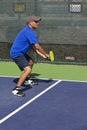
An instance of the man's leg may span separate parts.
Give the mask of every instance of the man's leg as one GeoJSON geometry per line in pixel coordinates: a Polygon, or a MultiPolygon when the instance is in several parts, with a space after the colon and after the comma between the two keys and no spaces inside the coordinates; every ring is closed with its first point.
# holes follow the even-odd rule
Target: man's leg
{"type": "Polygon", "coordinates": [[[26,95],[22,92],[21,87],[27,76],[29,76],[31,72],[31,67],[29,66],[27,67],[26,68],[25,66],[24,71],[21,75],[17,83],[15,88],[14,88],[12,92],[14,95],[20,96],[24,96],[26,95]]]}
{"type": "Polygon", "coordinates": [[[31,85],[31,86],[39,84],[34,80],[30,79],[31,72],[32,72],[33,64],[34,64],[33,60],[30,60],[29,63],[31,70],[31,71],[28,76],[26,78],[24,84],[27,85],[31,85]]]}
{"type": "MultiPolygon", "coordinates": [[[[23,83],[26,79],[28,76],[29,78],[32,70],[31,64],[30,66],[29,62],[29,58],[30,58],[31,61],[31,58],[29,57],[27,55],[28,59],[27,59],[25,55],[21,55],[23,56],[19,56],[14,59],[15,63],[17,64],[20,69],[20,70],[24,71],[21,75],[17,83],[15,88],[14,88],[12,92],[14,95],[20,96],[24,96],[26,95],[22,92],[21,87],[23,83]]],[[[33,65],[33,62],[32,63],[33,65]]]]}
{"type": "Polygon", "coordinates": [[[16,85],[17,87],[21,87],[21,86],[24,82],[26,79],[27,78],[29,78],[32,70],[30,66],[27,67],[26,68],[25,66],[24,71],[21,75],[16,85]]]}

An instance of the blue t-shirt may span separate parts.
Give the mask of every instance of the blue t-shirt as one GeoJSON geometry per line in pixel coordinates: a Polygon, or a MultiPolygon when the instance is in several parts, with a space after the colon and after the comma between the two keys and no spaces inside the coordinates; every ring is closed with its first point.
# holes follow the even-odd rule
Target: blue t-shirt
{"type": "Polygon", "coordinates": [[[39,43],[38,42],[38,41],[36,37],[36,33],[28,26],[27,26],[21,30],[16,37],[11,48],[10,53],[11,58],[14,58],[23,54],[27,53],[31,45],[39,43]]]}

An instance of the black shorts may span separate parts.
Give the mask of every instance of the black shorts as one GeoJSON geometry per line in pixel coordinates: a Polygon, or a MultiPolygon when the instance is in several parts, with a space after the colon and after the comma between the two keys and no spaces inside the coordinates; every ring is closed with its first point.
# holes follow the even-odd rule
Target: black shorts
{"type": "Polygon", "coordinates": [[[30,66],[29,63],[30,60],[32,60],[32,58],[26,54],[24,54],[22,55],[17,57],[12,60],[17,64],[17,65],[21,71],[23,71],[25,67],[30,66]]]}

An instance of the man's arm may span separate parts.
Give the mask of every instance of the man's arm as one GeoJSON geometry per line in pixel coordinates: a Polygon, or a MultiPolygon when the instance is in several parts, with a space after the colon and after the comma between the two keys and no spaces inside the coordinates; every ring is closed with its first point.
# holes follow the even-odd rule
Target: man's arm
{"type": "Polygon", "coordinates": [[[42,57],[46,59],[50,59],[49,53],[48,55],[44,50],[40,45],[41,44],[34,44],[32,47],[34,51],[35,51],[42,57]]]}

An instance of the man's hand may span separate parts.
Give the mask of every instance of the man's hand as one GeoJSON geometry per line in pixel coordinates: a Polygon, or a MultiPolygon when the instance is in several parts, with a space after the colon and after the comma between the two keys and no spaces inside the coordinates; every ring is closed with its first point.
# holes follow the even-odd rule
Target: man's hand
{"type": "Polygon", "coordinates": [[[50,58],[49,54],[46,54],[46,59],[49,60],[50,60],[50,58]]]}
{"type": "Polygon", "coordinates": [[[50,58],[49,54],[47,54],[41,46],[37,43],[38,44],[35,44],[32,46],[34,51],[36,51],[42,58],[50,60],[50,58]]]}

